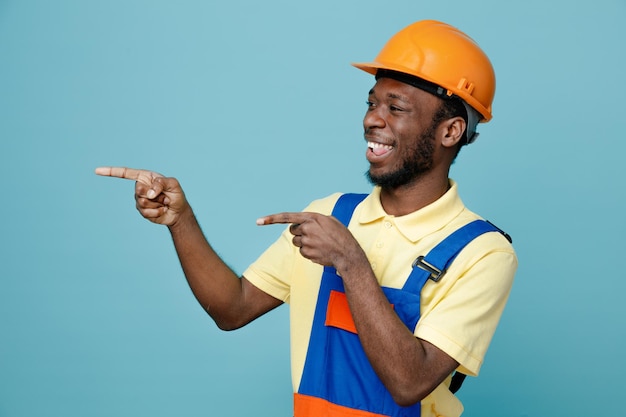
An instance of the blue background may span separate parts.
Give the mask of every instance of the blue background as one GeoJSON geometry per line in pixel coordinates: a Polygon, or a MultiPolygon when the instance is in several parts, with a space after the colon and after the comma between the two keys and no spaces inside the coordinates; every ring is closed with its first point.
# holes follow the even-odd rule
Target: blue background
{"type": "Polygon", "coordinates": [[[185,282],[166,229],[143,220],[134,210],[133,183],[94,176],[96,165],[119,165],[152,169],[180,179],[208,237],[231,266],[240,273],[279,234],[281,227],[257,228],[255,218],[276,211],[301,210],[310,200],[338,191],[368,191],[361,122],[372,78],[350,66],[350,62],[371,60],[391,35],[413,21],[430,18],[448,21],[476,39],[492,59],[498,79],[493,122],[480,126],[481,138],[462,152],[452,171],[467,205],[511,233],[521,262],[514,289],[479,378],[469,379],[460,393],[468,416],[622,415],[626,344],[623,257],[626,222],[624,218],[626,54],[626,1],[393,1],[352,0],[340,1],[78,1],[0,0],[0,152],[2,241],[0,283],[0,416],[291,416],[287,307],[282,307],[238,332],[220,333],[196,303],[185,282]]]}

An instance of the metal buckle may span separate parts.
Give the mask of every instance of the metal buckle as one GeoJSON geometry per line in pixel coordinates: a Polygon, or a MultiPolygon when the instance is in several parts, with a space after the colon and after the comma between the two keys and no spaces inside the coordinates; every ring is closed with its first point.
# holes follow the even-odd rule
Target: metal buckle
{"type": "Polygon", "coordinates": [[[431,264],[425,261],[423,256],[418,256],[412,265],[415,269],[416,266],[430,273],[429,278],[435,282],[439,282],[441,278],[442,278],[446,271],[444,270],[440,270],[431,264]]]}

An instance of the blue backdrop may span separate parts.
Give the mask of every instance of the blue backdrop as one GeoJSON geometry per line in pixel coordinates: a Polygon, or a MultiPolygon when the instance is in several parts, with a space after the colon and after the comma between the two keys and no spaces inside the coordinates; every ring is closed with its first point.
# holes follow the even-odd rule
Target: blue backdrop
{"type": "Polygon", "coordinates": [[[626,138],[623,132],[626,58],[626,1],[439,1],[398,0],[388,5],[376,0],[314,1],[173,1],[0,0],[0,152],[2,241],[0,283],[0,416],[289,416],[291,411],[287,307],[282,307],[239,332],[220,333],[196,303],[185,282],[166,229],[144,221],[134,210],[133,183],[94,176],[96,165],[120,165],[152,169],[180,179],[208,237],[233,268],[240,273],[280,232],[281,227],[256,227],[256,217],[278,211],[300,210],[311,200],[338,191],[368,191],[361,122],[371,78],[348,64],[372,59],[392,33],[416,20],[430,18],[447,21],[472,35],[492,58],[498,80],[493,122],[480,126],[481,139],[462,152],[452,171],[467,205],[511,233],[521,262],[514,289],[479,378],[469,379],[460,394],[469,416],[621,415],[626,352],[623,292],[626,287],[621,261],[626,223],[623,216],[626,138]]]}

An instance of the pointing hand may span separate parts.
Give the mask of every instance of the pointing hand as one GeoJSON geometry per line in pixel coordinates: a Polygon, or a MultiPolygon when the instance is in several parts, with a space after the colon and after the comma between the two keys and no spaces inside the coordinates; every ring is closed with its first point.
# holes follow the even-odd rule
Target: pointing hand
{"type": "Polygon", "coordinates": [[[317,213],[305,212],[286,212],[263,217],[257,220],[257,225],[286,224],[291,224],[289,230],[294,236],[292,240],[293,244],[300,248],[300,253],[306,258],[316,263],[326,266],[333,266],[339,271],[357,262],[366,261],[365,254],[358,243],[348,229],[335,218],[317,213]]]}
{"type": "Polygon", "coordinates": [[[134,169],[122,167],[100,167],[95,170],[96,175],[113,177],[132,180],[136,181],[135,190],[135,197],[137,209],[143,217],[154,223],[170,226],[176,223],[182,213],[190,208],[183,191],[178,181],[174,178],[168,178],[151,171],[134,169]]]}

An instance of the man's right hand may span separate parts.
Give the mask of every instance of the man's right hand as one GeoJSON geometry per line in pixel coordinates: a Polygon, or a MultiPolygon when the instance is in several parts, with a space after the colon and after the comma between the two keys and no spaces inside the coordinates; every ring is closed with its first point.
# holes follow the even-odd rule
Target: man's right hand
{"type": "Polygon", "coordinates": [[[135,190],[135,197],[137,209],[143,217],[154,223],[170,226],[175,225],[179,220],[182,214],[191,210],[183,191],[178,181],[174,178],[168,178],[151,171],[134,169],[122,167],[99,167],[94,171],[98,175],[127,179],[136,181],[135,190]]]}

